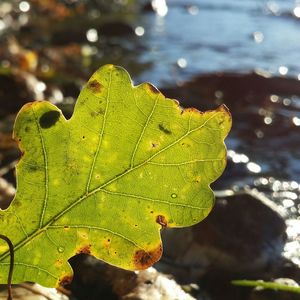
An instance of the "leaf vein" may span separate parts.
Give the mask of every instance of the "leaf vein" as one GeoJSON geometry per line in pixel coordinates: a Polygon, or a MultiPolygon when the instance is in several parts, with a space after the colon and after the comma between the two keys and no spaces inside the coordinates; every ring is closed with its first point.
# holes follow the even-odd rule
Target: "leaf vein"
{"type": "Polygon", "coordinates": [[[41,143],[43,152],[44,159],[45,177],[45,194],[43,204],[42,211],[40,219],[39,228],[42,228],[44,219],[45,213],[47,206],[49,190],[49,184],[48,165],[48,159],[47,155],[46,150],[44,139],[42,134],[41,129],[36,116],[34,108],[32,106],[32,110],[37,127],[41,143]]]}
{"type": "Polygon", "coordinates": [[[134,164],[134,162],[135,156],[141,141],[143,137],[147,127],[148,127],[149,123],[154,112],[158,101],[158,96],[157,96],[152,108],[152,109],[149,115],[143,128],[141,132],[138,140],[135,146],[135,148],[132,154],[131,158],[131,162],[130,167],[132,168],[134,164]]]}
{"type": "Polygon", "coordinates": [[[116,195],[124,197],[129,197],[143,200],[152,202],[165,204],[173,206],[177,206],[187,208],[199,210],[204,210],[209,208],[207,207],[199,207],[187,204],[181,203],[176,203],[165,200],[157,199],[155,199],[139,195],[123,193],[119,192],[113,192],[108,190],[102,189],[100,190],[103,192],[109,194],[116,195]]]}
{"type": "MultiPolygon", "coordinates": [[[[49,275],[57,280],[58,280],[58,277],[57,277],[50,272],[45,269],[39,267],[34,265],[20,262],[14,262],[14,265],[18,265],[28,267],[26,268],[31,268],[36,269],[45,273],[49,275]]],[[[10,264],[9,262],[5,263],[7,262],[0,262],[0,265],[8,265],[10,264]]]]}
{"type": "Polygon", "coordinates": [[[110,93],[112,78],[112,71],[111,71],[107,90],[106,103],[105,112],[104,112],[102,128],[101,129],[100,136],[96,151],[94,157],[89,175],[88,181],[86,189],[86,194],[90,193],[89,192],[90,185],[96,162],[100,149],[102,145],[103,137],[106,124],[107,114],[108,109],[109,105],[109,101],[110,93]]]}

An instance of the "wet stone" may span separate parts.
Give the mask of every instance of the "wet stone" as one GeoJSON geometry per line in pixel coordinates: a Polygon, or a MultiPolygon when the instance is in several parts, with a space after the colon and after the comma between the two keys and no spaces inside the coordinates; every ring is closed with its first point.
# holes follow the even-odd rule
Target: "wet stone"
{"type": "MultiPolygon", "coordinates": [[[[81,254],[71,258],[70,262],[74,271],[74,279],[68,287],[77,299],[102,299],[113,300],[117,299],[136,300],[138,299],[143,300],[161,299],[172,300],[176,299],[185,300],[193,300],[194,298],[183,290],[177,282],[169,276],[159,272],[152,267],[138,272],[124,270],[102,262],[88,255],[81,254]]],[[[201,298],[196,298],[200,300],[201,298]]]]}
{"type": "Polygon", "coordinates": [[[282,262],[281,256],[286,240],[286,226],[284,221],[280,215],[268,206],[260,199],[246,193],[222,198],[217,198],[216,203],[212,211],[206,219],[194,226],[187,228],[181,228],[174,230],[166,230],[162,232],[164,247],[164,256],[175,261],[177,265],[190,266],[191,269],[187,272],[182,269],[163,269],[164,272],[171,273],[178,273],[179,278],[185,279],[196,280],[205,275],[208,270],[226,270],[225,274],[232,273],[237,273],[241,274],[245,277],[255,274],[265,274],[271,265],[274,269],[282,262]]]}

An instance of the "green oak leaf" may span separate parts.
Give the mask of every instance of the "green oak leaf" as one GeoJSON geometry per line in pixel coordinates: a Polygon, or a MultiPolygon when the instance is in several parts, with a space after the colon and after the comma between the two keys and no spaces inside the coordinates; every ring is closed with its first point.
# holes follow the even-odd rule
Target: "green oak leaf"
{"type": "MultiPolygon", "coordinates": [[[[123,68],[107,65],[95,72],[79,95],[72,117],[67,121],[58,108],[46,101],[28,103],[20,111],[15,121],[14,136],[23,155],[16,168],[17,178],[17,193],[9,209],[0,212],[0,233],[10,237],[15,248],[15,265],[13,282],[34,281],[46,286],[59,285],[72,277],[72,269],[66,260],[78,253],[89,253],[113,265],[130,270],[145,269],[160,259],[162,251],[160,232],[161,227],[181,227],[193,225],[207,216],[213,205],[213,193],[208,185],[221,175],[226,165],[226,151],[224,140],[231,127],[231,117],[226,107],[222,106],[214,111],[200,112],[195,109],[182,109],[176,100],[167,99],[154,87],[147,82],[134,87],[128,74],[123,68]]],[[[0,281],[5,284],[9,266],[9,254],[7,244],[0,242],[0,281]]]]}

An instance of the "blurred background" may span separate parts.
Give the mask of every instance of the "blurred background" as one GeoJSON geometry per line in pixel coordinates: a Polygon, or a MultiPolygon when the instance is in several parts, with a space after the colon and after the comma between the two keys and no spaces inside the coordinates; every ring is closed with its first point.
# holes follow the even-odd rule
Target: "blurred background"
{"type": "MultiPolygon", "coordinates": [[[[83,85],[93,72],[103,64],[110,63],[125,67],[131,75],[135,85],[147,80],[156,85],[167,97],[178,99],[183,107],[193,106],[200,110],[213,109],[225,102],[233,115],[233,128],[227,140],[228,154],[228,165],[224,174],[213,186],[217,193],[216,211],[207,222],[219,239],[226,238],[222,246],[206,241],[197,242],[216,248],[234,257],[242,253],[242,257],[238,264],[255,260],[258,256],[269,257],[268,264],[282,263],[276,272],[249,273],[247,267],[239,272],[239,276],[271,279],[278,277],[289,277],[299,282],[300,248],[300,0],[294,0],[168,0],[82,0],[0,0],[0,203],[2,208],[7,207],[15,194],[15,180],[14,167],[19,157],[19,152],[11,136],[14,119],[19,109],[28,101],[46,99],[59,106],[67,117],[71,115],[74,103],[83,85]],[[256,205],[256,200],[268,207],[266,215],[256,205]],[[270,217],[268,209],[274,211],[274,218],[270,217]],[[239,249],[241,244],[245,245],[245,253],[239,249]],[[221,219],[224,214],[228,215],[228,219],[221,219]],[[237,228],[243,228],[237,235],[237,228]],[[229,248],[235,243],[236,249],[229,248]]],[[[231,295],[231,299],[249,299],[244,297],[231,295]]]]}

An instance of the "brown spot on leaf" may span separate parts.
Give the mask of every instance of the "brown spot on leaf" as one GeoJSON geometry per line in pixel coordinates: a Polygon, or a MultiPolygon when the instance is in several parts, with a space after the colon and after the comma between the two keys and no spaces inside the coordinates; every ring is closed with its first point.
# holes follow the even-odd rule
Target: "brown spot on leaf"
{"type": "Polygon", "coordinates": [[[151,266],[160,259],[160,258],[162,254],[162,248],[161,244],[156,248],[154,249],[149,251],[141,250],[137,250],[134,255],[134,263],[135,269],[140,270],[146,269],[151,266]]]}
{"type": "Polygon", "coordinates": [[[77,250],[76,254],[91,254],[91,244],[89,244],[87,245],[82,247],[77,250]]]}
{"type": "Polygon", "coordinates": [[[197,109],[193,107],[189,107],[191,108],[186,108],[181,112],[183,113],[187,112],[194,113],[203,114],[203,112],[202,112],[197,109]]]}
{"type": "Polygon", "coordinates": [[[61,259],[57,259],[54,264],[57,268],[59,268],[63,265],[63,261],[61,259]]]}
{"type": "Polygon", "coordinates": [[[159,91],[156,87],[149,83],[145,83],[147,84],[147,86],[151,92],[155,94],[159,94],[159,91]]]}
{"type": "Polygon", "coordinates": [[[168,223],[166,219],[163,215],[158,215],[156,218],[156,223],[160,224],[162,227],[167,227],[168,223]]]}
{"type": "Polygon", "coordinates": [[[219,120],[218,124],[221,125],[223,124],[225,120],[223,119],[221,120],[219,120]]]}
{"type": "Polygon", "coordinates": [[[54,126],[59,119],[60,117],[60,112],[55,110],[50,111],[46,112],[40,117],[39,121],[39,125],[40,123],[41,128],[46,129],[51,127],[54,126]]]}
{"type": "Polygon", "coordinates": [[[88,88],[92,90],[95,93],[100,93],[103,87],[97,80],[94,80],[88,83],[88,88]]]}
{"type": "Polygon", "coordinates": [[[201,177],[199,176],[195,178],[194,181],[194,182],[199,183],[201,181],[201,177]]]}
{"type": "Polygon", "coordinates": [[[73,275],[65,275],[59,279],[59,286],[63,286],[67,285],[71,283],[73,279],[73,275]]]}

